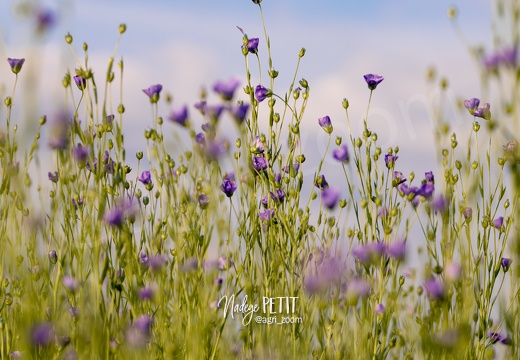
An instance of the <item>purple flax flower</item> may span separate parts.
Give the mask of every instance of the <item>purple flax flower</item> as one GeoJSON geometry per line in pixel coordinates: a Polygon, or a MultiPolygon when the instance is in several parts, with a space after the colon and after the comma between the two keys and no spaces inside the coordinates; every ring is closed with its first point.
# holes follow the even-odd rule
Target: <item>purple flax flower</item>
{"type": "Polygon", "coordinates": [[[225,106],[218,104],[216,105],[208,105],[206,108],[206,113],[209,117],[213,123],[217,123],[221,115],[226,108],[225,106]]]}
{"type": "Polygon", "coordinates": [[[399,185],[398,185],[397,189],[401,192],[406,196],[408,197],[411,193],[413,197],[409,197],[412,199],[418,194],[419,190],[420,189],[414,186],[409,186],[403,183],[399,185]]]}
{"type": "Polygon", "coordinates": [[[394,168],[396,162],[398,158],[398,156],[390,154],[386,154],[384,158],[385,162],[387,168],[390,169],[394,168]]]}
{"type": "Polygon", "coordinates": [[[418,192],[417,191],[417,195],[420,195],[426,198],[430,198],[432,195],[435,189],[435,187],[432,183],[426,182],[422,184],[418,192]]]}
{"type": "Polygon", "coordinates": [[[504,336],[497,332],[488,332],[486,336],[490,341],[492,344],[496,344],[498,342],[505,345],[510,345],[513,343],[512,342],[509,336],[504,336]]]}
{"type": "Polygon", "coordinates": [[[18,74],[20,72],[25,61],[25,59],[23,58],[19,59],[9,58],[7,60],[10,66],[12,71],[14,74],[18,74]]]}
{"type": "Polygon", "coordinates": [[[266,196],[262,197],[261,202],[261,203],[265,209],[266,208],[268,207],[268,198],[269,197],[266,196]]]}
{"type": "Polygon", "coordinates": [[[197,259],[195,258],[188,258],[190,259],[186,259],[182,265],[180,267],[181,270],[185,272],[188,272],[196,270],[199,266],[199,263],[197,259]]]}
{"type": "Polygon", "coordinates": [[[315,184],[315,185],[318,189],[323,190],[328,188],[328,184],[326,180],[324,175],[319,175],[316,177],[315,184]]]}
{"type": "Polygon", "coordinates": [[[394,172],[394,177],[392,183],[393,186],[395,187],[403,183],[407,180],[402,173],[403,172],[395,171],[394,172]]]}
{"type": "Polygon", "coordinates": [[[79,314],[79,309],[78,311],[77,307],[69,306],[69,312],[71,316],[73,319],[77,318],[79,314]]]}
{"type": "Polygon", "coordinates": [[[149,261],[148,255],[143,251],[142,250],[139,254],[139,262],[144,265],[148,265],[149,261]]]}
{"type": "Polygon", "coordinates": [[[264,157],[260,156],[255,156],[252,161],[254,169],[259,172],[267,169],[268,168],[268,164],[266,159],[264,157]]]}
{"type": "Polygon", "coordinates": [[[53,249],[48,252],[48,256],[49,260],[52,264],[56,264],[57,260],[57,254],[56,250],[53,249]]]}
{"type": "Polygon", "coordinates": [[[249,109],[249,104],[238,104],[236,105],[232,105],[228,107],[228,110],[231,115],[236,122],[238,124],[242,124],[246,117],[249,109]]]}
{"type": "Polygon", "coordinates": [[[486,103],[482,106],[484,107],[479,108],[474,112],[474,116],[482,118],[486,120],[490,120],[491,119],[490,104],[488,103],[486,103]]]}
{"type": "Polygon", "coordinates": [[[226,196],[230,198],[236,190],[237,188],[237,186],[235,182],[227,179],[224,179],[220,187],[221,191],[222,190],[226,196]]]}
{"type": "Polygon", "coordinates": [[[228,82],[220,81],[219,81],[214,85],[213,90],[218,94],[225,100],[228,101],[232,99],[236,90],[240,85],[240,81],[236,78],[232,78],[227,81],[228,82]]]}
{"type": "Polygon", "coordinates": [[[151,174],[150,171],[144,171],[140,174],[142,175],[139,175],[138,180],[145,185],[147,185],[151,183],[152,182],[151,178],[151,174]]]}
{"type": "Polygon", "coordinates": [[[331,188],[328,188],[321,191],[321,197],[323,205],[330,209],[333,209],[336,205],[339,199],[340,195],[339,191],[336,190],[331,188]]]}
{"type": "Polygon", "coordinates": [[[109,225],[118,227],[122,225],[125,220],[129,219],[133,219],[135,216],[135,206],[129,198],[124,198],[119,200],[118,200],[112,208],[105,212],[104,218],[105,222],[109,225]]]}
{"type": "Polygon", "coordinates": [[[153,255],[155,256],[151,256],[148,260],[148,265],[151,270],[155,272],[157,272],[163,269],[167,262],[167,260],[164,256],[160,255],[153,255]]]}
{"type": "Polygon", "coordinates": [[[159,99],[161,90],[162,90],[162,85],[158,84],[154,85],[153,85],[146,89],[143,89],[143,91],[149,98],[151,103],[157,103],[159,99]]]}
{"type": "Polygon", "coordinates": [[[79,285],[79,283],[76,279],[69,275],[65,275],[62,281],[62,282],[65,288],[70,291],[73,292],[74,292],[78,289],[79,285]]]}
{"type": "Polygon", "coordinates": [[[73,153],[74,157],[79,164],[83,166],[85,165],[89,155],[89,148],[84,146],[81,145],[83,144],[78,144],[75,148],[74,146],[73,153]]]}
{"type": "Polygon", "coordinates": [[[211,160],[216,160],[223,154],[224,154],[229,147],[229,143],[224,139],[224,140],[216,138],[211,138],[206,142],[205,151],[205,155],[211,160]]]}
{"type": "Polygon", "coordinates": [[[432,208],[433,208],[435,212],[439,212],[442,213],[448,209],[448,204],[446,198],[442,195],[435,197],[434,200],[432,202],[432,208]]]}
{"type": "Polygon", "coordinates": [[[265,87],[261,85],[257,85],[255,89],[255,98],[259,103],[266,99],[267,98],[269,94],[269,90],[265,88],[265,87]]]}
{"type": "Polygon", "coordinates": [[[71,120],[69,113],[65,111],[61,111],[53,120],[50,125],[50,134],[49,145],[52,149],[56,149],[61,150],[66,149],[69,143],[69,136],[71,125],[71,120]]]}
{"type": "Polygon", "coordinates": [[[463,215],[466,220],[467,221],[471,221],[472,217],[472,208],[470,207],[466,207],[463,211],[463,215]]]}
{"type": "Polygon", "coordinates": [[[284,166],[281,170],[288,174],[292,174],[293,171],[294,173],[293,177],[298,172],[300,165],[299,163],[294,163],[290,166],[284,166]]]}
{"type": "Polygon", "coordinates": [[[517,62],[517,48],[515,47],[505,47],[499,52],[499,56],[502,64],[506,66],[508,66],[515,67],[517,62]]]}
{"type": "Polygon", "coordinates": [[[249,53],[254,53],[255,55],[258,51],[259,42],[259,38],[249,38],[248,41],[247,48],[249,53]]]}
{"type": "Polygon", "coordinates": [[[430,300],[430,301],[441,300],[444,298],[445,294],[445,288],[443,283],[439,280],[432,277],[431,277],[424,283],[424,287],[430,300]]]}
{"type": "Polygon", "coordinates": [[[169,116],[168,119],[173,122],[178,124],[184,127],[186,127],[189,125],[188,121],[188,107],[185,105],[180,108],[173,110],[172,111],[169,116]]]}
{"type": "Polygon", "coordinates": [[[501,229],[503,225],[503,220],[504,220],[502,216],[500,216],[493,220],[492,224],[494,228],[501,229]]]}
{"type": "Polygon", "coordinates": [[[202,115],[204,115],[206,110],[207,102],[208,101],[202,100],[194,104],[194,107],[198,110],[199,110],[202,115]]]}
{"type": "Polygon", "coordinates": [[[425,173],[425,181],[433,184],[435,182],[434,180],[434,176],[432,171],[430,171],[425,173]]]}
{"type": "Polygon", "coordinates": [[[59,179],[59,175],[57,171],[53,172],[48,172],[48,176],[49,180],[55,183],[57,183],[59,179]]]}
{"type": "Polygon", "coordinates": [[[213,125],[209,123],[205,123],[201,125],[201,129],[206,133],[214,133],[215,129],[214,125],[213,125]]]}
{"type": "Polygon", "coordinates": [[[229,172],[224,175],[224,179],[232,181],[235,181],[235,176],[234,172],[229,172]]]}
{"type": "Polygon", "coordinates": [[[471,115],[474,115],[480,103],[480,100],[476,98],[471,98],[473,99],[466,100],[464,101],[464,105],[466,109],[470,112],[471,115]]]}
{"type": "Polygon", "coordinates": [[[387,248],[386,252],[388,256],[398,260],[404,260],[404,259],[406,255],[406,243],[403,241],[397,241],[388,245],[387,248]]]}
{"type": "Polygon", "coordinates": [[[155,295],[156,289],[156,287],[152,285],[153,286],[147,286],[140,289],[139,290],[138,295],[141,300],[152,301],[155,295]]]}
{"type": "Polygon", "coordinates": [[[453,282],[455,282],[459,280],[461,276],[461,272],[462,270],[461,265],[457,263],[452,261],[444,266],[444,276],[446,280],[453,282]]]}
{"type": "Polygon", "coordinates": [[[210,202],[210,198],[205,194],[199,194],[197,198],[197,200],[201,209],[206,209],[208,206],[210,202]]]}
{"type": "Polygon", "coordinates": [[[254,141],[253,139],[253,144],[251,147],[250,151],[254,154],[263,154],[265,150],[264,144],[261,141],[259,136],[255,136],[254,141]]]}
{"type": "Polygon", "coordinates": [[[385,306],[382,304],[377,304],[374,309],[375,313],[379,314],[383,314],[385,310],[385,306]]]}
{"type": "Polygon", "coordinates": [[[203,133],[199,133],[195,135],[195,141],[199,144],[204,145],[206,143],[205,134],[203,133]]]}
{"type": "Polygon", "coordinates": [[[318,119],[318,121],[319,125],[324,129],[327,134],[331,134],[333,130],[333,126],[332,126],[330,117],[329,116],[325,116],[318,119]]]}
{"type": "Polygon", "coordinates": [[[336,148],[333,152],[333,158],[341,162],[348,162],[349,160],[349,156],[348,149],[346,145],[341,145],[337,150],[336,148]]]}
{"type": "Polygon", "coordinates": [[[42,8],[37,11],[36,16],[36,28],[37,32],[42,33],[46,32],[49,29],[56,23],[56,18],[54,12],[49,9],[42,8]]]}
{"type": "Polygon", "coordinates": [[[363,76],[370,90],[375,90],[378,84],[382,82],[384,79],[384,77],[379,75],[373,74],[367,74],[363,76]]]}
{"type": "Polygon", "coordinates": [[[347,286],[347,292],[346,296],[348,301],[351,303],[357,302],[359,298],[366,298],[370,293],[370,288],[369,284],[365,281],[356,277],[351,279],[347,286]]]}
{"type": "Polygon", "coordinates": [[[258,214],[259,218],[264,221],[268,221],[272,219],[275,211],[275,210],[271,208],[263,211],[258,214]]]}
{"type": "Polygon", "coordinates": [[[82,91],[86,89],[86,80],[83,76],[77,75],[75,75],[74,78],[74,80],[78,88],[78,89],[82,91]]]}
{"type": "Polygon", "coordinates": [[[380,260],[383,255],[387,252],[387,247],[385,243],[379,241],[373,242],[362,245],[352,250],[352,254],[357,258],[363,263],[367,264],[376,262],[380,260]]]}
{"type": "Polygon", "coordinates": [[[276,173],[275,176],[275,182],[279,184],[281,183],[282,178],[280,173],[276,173]]]}
{"type": "Polygon", "coordinates": [[[30,333],[30,342],[34,347],[47,346],[51,345],[54,339],[54,332],[53,328],[51,324],[47,322],[43,323],[40,323],[33,326],[30,333]]]}
{"type": "Polygon", "coordinates": [[[502,258],[501,261],[501,265],[504,272],[506,272],[508,271],[510,266],[512,262],[513,261],[509,258],[502,258]]]}
{"type": "Polygon", "coordinates": [[[127,329],[126,334],[126,338],[129,345],[133,347],[142,347],[146,346],[150,339],[151,331],[152,321],[148,315],[142,315],[136,319],[131,327],[127,329]]]}
{"type": "Polygon", "coordinates": [[[75,200],[77,199],[72,199],[71,201],[75,209],[84,205],[84,199],[82,198],[78,198],[80,199],[75,200]]]}
{"type": "Polygon", "coordinates": [[[313,294],[321,292],[334,285],[338,285],[341,280],[342,271],[340,262],[335,258],[320,254],[320,261],[315,261],[315,264],[317,264],[316,275],[306,277],[305,282],[305,291],[310,294],[313,294]]]}

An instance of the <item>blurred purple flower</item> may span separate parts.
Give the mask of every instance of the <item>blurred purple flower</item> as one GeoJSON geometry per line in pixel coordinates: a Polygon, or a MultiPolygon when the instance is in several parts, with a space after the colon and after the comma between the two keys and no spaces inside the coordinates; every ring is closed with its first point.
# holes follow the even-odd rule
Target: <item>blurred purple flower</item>
{"type": "Polygon", "coordinates": [[[157,103],[159,99],[161,90],[162,90],[162,85],[158,84],[154,85],[153,85],[146,89],[143,89],[143,91],[149,98],[151,103],[157,103]]]}
{"type": "Polygon", "coordinates": [[[148,265],[148,263],[149,259],[147,253],[143,251],[142,250],[139,254],[139,259],[140,263],[144,265],[148,265]]]}
{"type": "Polygon", "coordinates": [[[388,216],[388,208],[385,206],[383,206],[378,209],[378,217],[382,217],[383,218],[388,216]]]}
{"type": "Polygon", "coordinates": [[[261,85],[257,85],[255,89],[255,95],[254,93],[255,98],[259,103],[266,99],[269,94],[269,90],[265,88],[265,87],[261,85]]]}
{"type": "Polygon", "coordinates": [[[202,100],[194,104],[194,107],[198,110],[199,110],[202,115],[204,115],[206,110],[207,102],[206,100],[202,100]]]}
{"type": "Polygon", "coordinates": [[[147,185],[151,183],[152,182],[151,178],[151,174],[150,171],[144,171],[140,174],[142,175],[139,175],[138,180],[145,185],[147,185]]]}
{"type": "Polygon", "coordinates": [[[387,168],[390,169],[394,168],[396,162],[398,158],[398,156],[390,154],[386,154],[384,158],[385,163],[387,168]]]}
{"type": "Polygon", "coordinates": [[[274,214],[275,210],[271,208],[263,211],[258,214],[259,218],[264,221],[268,221],[271,220],[274,214]]]}
{"type": "Polygon", "coordinates": [[[383,314],[385,310],[385,306],[382,304],[377,304],[374,309],[375,313],[379,314],[383,314]]]}
{"type": "Polygon", "coordinates": [[[380,241],[368,243],[367,244],[358,246],[358,247],[352,250],[352,254],[357,258],[363,263],[367,264],[376,262],[380,260],[382,256],[386,253],[387,249],[386,244],[380,241]]]}
{"type": "Polygon", "coordinates": [[[228,110],[235,121],[239,124],[241,124],[245,119],[247,115],[247,113],[249,109],[249,104],[239,104],[235,105],[231,105],[228,109],[228,110]]]}
{"type": "Polygon", "coordinates": [[[333,126],[332,126],[330,117],[329,116],[325,116],[317,119],[320,126],[324,129],[327,134],[331,134],[333,130],[333,126]]]}
{"type": "Polygon", "coordinates": [[[117,200],[111,209],[107,210],[105,213],[104,219],[107,224],[118,227],[122,225],[125,220],[134,218],[136,209],[135,205],[131,199],[126,197],[117,200]]]}
{"type": "Polygon", "coordinates": [[[261,203],[265,209],[266,208],[268,207],[268,198],[269,197],[265,196],[261,198],[261,203]]]}
{"type": "Polygon", "coordinates": [[[504,336],[497,332],[488,332],[486,336],[490,341],[492,344],[496,344],[498,342],[505,345],[511,345],[512,343],[511,338],[508,336],[504,336]]]}
{"type": "Polygon", "coordinates": [[[76,200],[77,199],[72,199],[71,201],[73,206],[74,206],[75,209],[84,205],[84,200],[83,198],[79,198],[76,200]]]}
{"type": "Polygon", "coordinates": [[[396,241],[392,243],[390,243],[387,247],[387,248],[386,252],[388,256],[398,260],[404,260],[404,259],[406,255],[406,243],[403,241],[396,241]]]}
{"type": "Polygon", "coordinates": [[[210,202],[210,198],[205,194],[199,194],[197,198],[197,200],[201,209],[206,209],[208,206],[210,202]]]}
{"type": "Polygon", "coordinates": [[[280,203],[284,201],[285,199],[285,193],[282,189],[278,189],[274,192],[270,192],[270,195],[271,197],[275,202],[280,203]]]}
{"type": "Polygon", "coordinates": [[[9,352],[11,353],[9,354],[11,358],[15,360],[22,359],[23,357],[23,352],[19,351],[11,351],[13,352],[9,352]]]}
{"type": "Polygon", "coordinates": [[[253,143],[250,150],[251,150],[252,153],[257,154],[263,154],[265,150],[264,144],[261,141],[259,136],[255,136],[253,143]]]}
{"type": "Polygon", "coordinates": [[[433,184],[435,182],[434,180],[434,176],[432,171],[429,171],[425,173],[425,181],[433,184]]]}
{"type": "Polygon", "coordinates": [[[73,292],[74,292],[78,289],[79,285],[79,284],[78,280],[69,275],[67,275],[63,277],[62,282],[65,288],[70,291],[73,292]]]}
{"type": "Polygon", "coordinates": [[[332,286],[340,284],[342,273],[341,265],[338,259],[321,254],[321,260],[315,262],[317,266],[315,275],[310,275],[305,278],[305,291],[311,295],[325,291],[332,286]]]}
{"type": "Polygon", "coordinates": [[[482,118],[486,120],[490,120],[491,119],[490,104],[488,103],[486,103],[482,106],[484,107],[479,108],[474,112],[474,116],[482,118]]]}
{"type": "Polygon", "coordinates": [[[329,185],[328,184],[324,175],[319,175],[317,177],[316,176],[315,185],[318,189],[323,190],[327,189],[329,185]]]}
{"type": "Polygon", "coordinates": [[[157,272],[163,269],[167,262],[167,260],[164,256],[160,255],[154,255],[148,259],[148,263],[147,264],[152,271],[157,272]]]}
{"type": "Polygon", "coordinates": [[[463,211],[463,215],[466,220],[470,221],[472,218],[472,208],[470,207],[466,207],[463,211]]]}
{"type": "Polygon", "coordinates": [[[154,286],[147,286],[140,289],[139,290],[138,295],[141,300],[152,301],[155,295],[156,289],[156,287],[154,286]]]}
{"type": "Polygon", "coordinates": [[[268,164],[266,159],[264,157],[260,156],[254,156],[252,160],[253,168],[258,172],[266,170],[268,168],[268,164]]]}
{"type": "Polygon", "coordinates": [[[236,78],[232,78],[225,82],[223,81],[219,81],[213,86],[213,90],[225,100],[228,101],[232,99],[236,90],[240,85],[240,81],[236,78]]]}
{"type": "Polygon", "coordinates": [[[331,188],[327,188],[321,191],[321,198],[323,205],[330,209],[333,209],[336,205],[339,199],[340,195],[339,191],[336,190],[331,188]]]}
{"type": "Polygon", "coordinates": [[[349,160],[349,154],[348,149],[346,145],[341,145],[339,148],[334,150],[333,153],[333,158],[341,162],[348,162],[349,160]]]}
{"type": "Polygon", "coordinates": [[[407,180],[402,173],[403,172],[395,171],[394,170],[394,175],[393,179],[392,184],[394,187],[399,185],[403,183],[407,180]]]}
{"type": "Polygon", "coordinates": [[[171,121],[180,125],[186,128],[189,124],[188,123],[188,107],[185,105],[177,109],[172,110],[168,118],[171,121]]]}
{"type": "Polygon", "coordinates": [[[9,58],[7,60],[10,66],[12,71],[14,74],[18,74],[20,72],[25,61],[25,59],[23,58],[19,59],[9,58]]]}
{"type": "Polygon", "coordinates": [[[218,104],[214,105],[208,105],[206,108],[206,113],[209,117],[213,123],[217,123],[221,115],[225,109],[226,107],[222,105],[218,104]]]}
{"type": "Polygon", "coordinates": [[[79,309],[78,311],[77,307],[69,306],[69,312],[72,318],[77,318],[79,314],[79,309]]]}
{"type": "Polygon", "coordinates": [[[71,117],[67,111],[60,111],[54,118],[50,125],[50,134],[49,145],[52,149],[56,149],[61,150],[66,149],[69,143],[69,136],[71,125],[71,117]]]}
{"type": "Polygon", "coordinates": [[[379,75],[373,74],[367,74],[363,76],[370,90],[375,90],[378,84],[382,82],[384,79],[384,77],[379,75]]]}
{"type": "Polygon", "coordinates": [[[49,180],[55,183],[57,183],[59,179],[59,175],[57,171],[53,172],[48,172],[48,176],[49,180]]]}
{"type": "Polygon", "coordinates": [[[54,331],[52,325],[47,322],[36,324],[32,327],[30,333],[30,341],[32,346],[37,347],[43,346],[47,346],[51,345],[54,339],[54,331]]]}
{"type": "Polygon", "coordinates": [[[494,228],[500,229],[502,228],[504,219],[502,218],[504,217],[500,216],[493,220],[492,224],[494,228]]]}
{"type": "Polygon", "coordinates": [[[350,302],[354,302],[361,298],[366,298],[370,293],[370,287],[368,283],[362,279],[355,277],[349,280],[347,287],[347,298],[350,302]]]}
{"type": "Polygon", "coordinates": [[[457,263],[452,261],[453,262],[450,262],[444,266],[444,276],[446,280],[453,282],[457,281],[460,279],[462,270],[461,265],[457,263]]]}
{"type": "Polygon", "coordinates": [[[133,325],[127,329],[126,334],[126,339],[130,346],[135,347],[144,347],[149,342],[151,334],[151,330],[152,322],[151,318],[147,315],[142,315],[135,319],[133,325]]]}
{"type": "Polygon", "coordinates": [[[204,145],[206,143],[205,134],[203,133],[197,133],[195,137],[195,141],[199,144],[204,145]]]}
{"type": "Polygon", "coordinates": [[[439,280],[433,277],[431,277],[424,283],[424,287],[430,300],[431,301],[440,300],[444,299],[445,293],[445,288],[443,283],[439,280]]]}
{"type": "Polygon", "coordinates": [[[432,196],[435,189],[435,187],[432,183],[426,182],[422,184],[420,189],[418,190],[417,195],[420,195],[426,198],[430,198],[432,196]]]}
{"type": "Polygon", "coordinates": [[[225,180],[234,181],[235,181],[235,176],[234,172],[229,172],[225,174],[224,177],[225,180]]]}
{"type": "Polygon", "coordinates": [[[471,98],[473,99],[466,100],[464,101],[464,105],[466,109],[470,112],[471,115],[474,115],[476,110],[477,110],[480,103],[480,100],[476,98],[471,98]]]}
{"type": "Polygon", "coordinates": [[[448,209],[448,203],[446,199],[443,195],[438,195],[432,202],[432,207],[434,210],[434,211],[442,213],[448,209]]]}
{"type": "Polygon", "coordinates": [[[288,166],[284,166],[281,170],[288,174],[291,174],[291,170],[292,172],[293,170],[295,175],[298,172],[300,165],[299,163],[293,163],[290,167],[288,166]]]}
{"type": "Polygon", "coordinates": [[[43,33],[45,32],[53,26],[56,22],[56,18],[55,13],[51,10],[47,8],[42,8],[37,11],[36,16],[36,28],[37,32],[43,33]]]}
{"type": "Polygon", "coordinates": [[[224,179],[220,187],[221,191],[222,190],[226,196],[230,198],[236,190],[237,188],[237,186],[235,182],[227,179],[224,179]]]}
{"type": "Polygon", "coordinates": [[[78,88],[78,89],[82,91],[86,89],[86,80],[83,76],[77,75],[76,75],[73,77],[76,84],[78,88]]]}
{"type": "Polygon", "coordinates": [[[74,157],[79,164],[84,165],[85,165],[89,155],[89,148],[84,146],[81,145],[83,144],[78,144],[75,148],[74,146],[73,153],[74,157]]]}

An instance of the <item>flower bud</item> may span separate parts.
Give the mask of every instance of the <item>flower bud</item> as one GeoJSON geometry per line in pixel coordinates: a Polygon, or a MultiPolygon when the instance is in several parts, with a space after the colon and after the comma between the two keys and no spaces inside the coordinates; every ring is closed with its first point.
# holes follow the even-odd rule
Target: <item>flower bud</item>
{"type": "Polygon", "coordinates": [[[123,23],[119,25],[119,29],[118,29],[120,34],[121,34],[125,33],[127,28],[126,24],[123,23]]]}
{"type": "Polygon", "coordinates": [[[302,48],[299,53],[299,57],[301,58],[305,55],[306,51],[306,49],[304,48],[302,48]]]}
{"type": "Polygon", "coordinates": [[[349,102],[345,97],[342,102],[342,105],[344,109],[348,109],[349,105],[349,102]]]}
{"type": "Polygon", "coordinates": [[[71,36],[69,32],[65,37],[65,40],[67,44],[71,44],[73,41],[73,39],[72,34],[71,36]]]}
{"type": "Polygon", "coordinates": [[[308,83],[306,79],[302,78],[299,82],[300,85],[304,88],[308,88],[308,83]]]}

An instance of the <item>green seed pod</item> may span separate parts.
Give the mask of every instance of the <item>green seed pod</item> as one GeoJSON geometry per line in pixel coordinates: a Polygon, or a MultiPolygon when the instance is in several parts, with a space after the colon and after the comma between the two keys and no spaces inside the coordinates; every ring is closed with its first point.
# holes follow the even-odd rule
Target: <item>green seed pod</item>
{"type": "Polygon", "coordinates": [[[335,140],[336,145],[339,146],[340,146],[342,142],[342,138],[338,136],[337,136],[335,140]]]}
{"type": "Polygon", "coordinates": [[[122,23],[123,24],[120,24],[118,29],[120,34],[121,34],[125,33],[127,28],[126,24],[122,23]]]}
{"type": "Polygon", "coordinates": [[[123,114],[125,112],[125,108],[123,104],[120,104],[117,109],[117,110],[119,114],[123,114]]]}
{"type": "Polygon", "coordinates": [[[150,197],[146,196],[144,197],[143,198],[143,203],[146,207],[149,203],[149,198],[150,197]]]}
{"type": "Polygon", "coordinates": [[[461,162],[458,160],[455,161],[455,166],[457,170],[460,170],[462,166],[461,162]]]}
{"type": "Polygon", "coordinates": [[[11,97],[7,97],[4,99],[4,103],[7,107],[11,107],[12,103],[12,99],[11,97]]]}
{"type": "Polygon", "coordinates": [[[73,41],[73,39],[72,34],[71,36],[69,32],[65,37],[65,40],[67,44],[71,44],[73,41]]]}
{"type": "Polygon", "coordinates": [[[306,79],[302,78],[299,82],[299,83],[302,87],[306,89],[307,87],[308,89],[308,81],[306,79]]]}
{"type": "Polygon", "coordinates": [[[349,102],[345,97],[342,101],[342,105],[344,109],[348,109],[349,105],[349,102]]]}
{"type": "Polygon", "coordinates": [[[478,122],[474,122],[473,127],[474,132],[478,132],[480,128],[480,124],[478,122]]]}
{"type": "Polygon", "coordinates": [[[399,285],[402,286],[405,284],[405,278],[402,274],[399,278],[399,285]]]}
{"type": "Polygon", "coordinates": [[[301,49],[299,53],[299,57],[301,58],[305,56],[306,50],[305,48],[301,48],[301,49]]]}

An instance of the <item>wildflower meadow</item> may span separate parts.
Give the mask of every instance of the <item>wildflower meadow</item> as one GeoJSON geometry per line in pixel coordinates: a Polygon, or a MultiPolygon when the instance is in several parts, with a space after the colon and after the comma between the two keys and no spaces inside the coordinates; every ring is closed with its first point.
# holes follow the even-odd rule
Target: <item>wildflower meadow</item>
{"type": "MultiPolygon", "coordinates": [[[[244,66],[201,89],[197,103],[180,103],[168,84],[145,79],[139,106],[148,109],[149,118],[140,120],[141,127],[128,126],[125,96],[125,59],[117,55],[128,27],[123,23],[113,30],[115,48],[106,68],[92,68],[88,44],[77,40],[73,31],[62,34],[76,65],[62,70],[60,102],[25,122],[19,114],[33,105],[18,87],[32,56],[1,58],[0,82],[6,86],[0,121],[0,355],[4,359],[520,359],[520,248],[519,227],[520,155],[518,145],[520,126],[520,64],[518,60],[520,1],[494,1],[496,23],[508,25],[492,27],[495,48],[486,49],[466,44],[477,66],[481,86],[470,93],[458,94],[457,113],[463,120],[463,130],[455,132],[446,110],[450,83],[431,68],[422,80],[439,91],[430,105],[435,131],[420,135],[433,138],[435,160],[426,172],[404,171],[401,164],[410,155],[395,145],[381,146],[382,133],[371,123],[373,105],[392,92],[384,73],[360,73],[351,87],[367,101],[352,105],[349,94],[334,94],[343,117],[332,117],[326,107],[319,118],[310,118],[305,112],[313,97],[313,79],[299,72],[309,47],[294,53],[295,69],[278,69],[272,44],[278,40],[263,16],[271,1],[249,1],[263,32],[252,34],[237,19],[235,52],[222,57],[239,57],[244,66]],[[327,139],[322,149],[307,148],[301,136],[304,124],[327,139]],[[129,142],[129,134],[139,134],[140,143],[129,142]],[[278,81],[281,72],[293,79],[287,83],[278,81]],[[362,114],[352,115],[354,105],[362,114]]],[[[44,32],[53,22],[52,14],[43,12],[35,18],[35,31],[44,32]]],[[[458,9],[448,8],[447,16],[457,30],[458,9]]]]}

